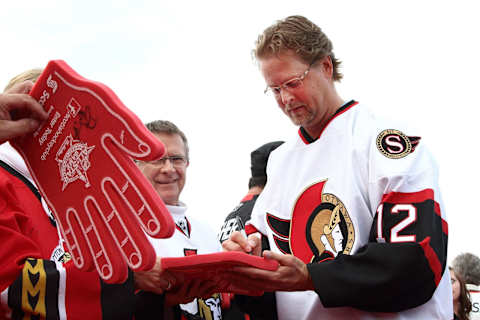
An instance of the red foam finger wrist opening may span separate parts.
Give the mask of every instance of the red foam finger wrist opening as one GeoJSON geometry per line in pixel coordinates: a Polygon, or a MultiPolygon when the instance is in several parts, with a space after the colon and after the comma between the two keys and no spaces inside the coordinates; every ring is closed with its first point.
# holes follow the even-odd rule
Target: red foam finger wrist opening
{"type": "Polygon", "coordinates": [[[276,271],[279,265],[278,262],[274,260],[247,254],[242,252],[231,251],[229,252],[219,252],[215,253],[194,255],[182,257],[169,257],[161,258],[162,269],[168,270],[174,274],[180,274],[184,277],[189,278],[201,279],[217,283],[217,292],[226,292],[256,296],[264,294],[262,291],[244,289],[236,286],[228,281],[228,273],[235,267],[249,267],[271,271],[276,271]]]}

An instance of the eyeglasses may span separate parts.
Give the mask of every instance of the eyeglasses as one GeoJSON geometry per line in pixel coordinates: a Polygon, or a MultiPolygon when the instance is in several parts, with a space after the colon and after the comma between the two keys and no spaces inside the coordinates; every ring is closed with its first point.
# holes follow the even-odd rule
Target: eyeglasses
{"type": "Polygon", "coordinates": [[[187,159],[183,156],[176,155],[174,156],[168,156],[152,161],[147,162],[155,166],[164,167],[166,164],[167,160],[171,163],[173,167],[179,168],[184,167],[187,163],[187,159]]]}
{"type": "Polygon", "coordinates": [[[271,92],[276,96],[280,95],[281,91],[281,89],[285,89],[286,90],[291,91],[298,88],[299,87],[303,84],[303,81],[309,72],[311,65],[310,65],[306,71],[301,75],[298,77],[293,78],[286,81],[279,86],[267,86],[265,90],[264,91],[265,95],[271,92]]]}

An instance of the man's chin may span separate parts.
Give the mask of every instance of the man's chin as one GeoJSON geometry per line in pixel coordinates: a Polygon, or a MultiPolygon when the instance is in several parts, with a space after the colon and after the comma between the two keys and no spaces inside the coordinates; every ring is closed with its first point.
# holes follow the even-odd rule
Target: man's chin
{"type": "Polygon", "coordinates": [[[290,117],[291,120],[294,125],[299,126],[304,126],[304,125],[306,122],[304,118],[292,117],[290,117]]]}
{"type": "Polygon", "coordinates": [[[155,189],[156,189],[157,193],[164,202],[165,204],[169,204],[173,203],[173,205],[177,203],[178,195],[177,187],[169,184],[170,185],[157,185],[155,189]]]}

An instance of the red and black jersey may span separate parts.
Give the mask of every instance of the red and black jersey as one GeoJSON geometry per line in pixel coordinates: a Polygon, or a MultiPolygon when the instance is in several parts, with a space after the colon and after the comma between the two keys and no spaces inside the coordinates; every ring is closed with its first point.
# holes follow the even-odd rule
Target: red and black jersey
{"type": "Polygon", "coordinates": [[[102,282],[95,270],[84,272],[77,269],[64,251],[53,216],[49,215],[42,205],[41,199],[33,184],[19,155],[10,147],[2,145],[0,151],[1,166],[0,171],[0,241],[1,245],[0,256],[0,319],[28,319],[32,318],[53,319],[132,319],[134,307],[133,275],[130,273],[126,283],[111,285],[102,282]],[[9,160],[15,159],[15,166],[4,158],[5,152],[9,152],[9,160]]]}

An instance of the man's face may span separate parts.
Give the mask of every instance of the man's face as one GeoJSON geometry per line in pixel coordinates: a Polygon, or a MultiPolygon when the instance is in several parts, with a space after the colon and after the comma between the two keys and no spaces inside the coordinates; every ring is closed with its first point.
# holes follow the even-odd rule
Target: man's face
{"type": "MultiPolygon", "coordinates": [[[[139,167],[140,169],[150,182],[166,205],[178,205],[179,196],[184,186],[186,178],[186,171],[188,164],[180,165],[176,165],[171,161],[165,161],[162,166],[158,161],[154,161],[150,162],[140,162],[139,167]]],[[[186,158],[185,146],[180,136],[176,134],[154,133],[154,134],[164,145],[166,149],[164,157],[169,157],[178,156],[186,158]]]]}
{"type": "MultiPolygon", "coordinates": [[[[330,58],[326,57],[318,61],[314,64],[299,86],[292,88],[282,88],[278,94],[273,93],[278,104],[282,110],[292,121],[296,125],[302,126],[311,134],[318,136],[318,135],[335,110],[328,106],[328,102],[329,94],[333,88],[333,83],[331,79],[332,66],[330,58]]],[[[287,81],[302,76],[310,66],[304,62],[296,55],[289,51],[276,56],[272,56],[259,59],[260,69],[263,75],[267,85],[271,87],[280,86],[287,81]]]]}

